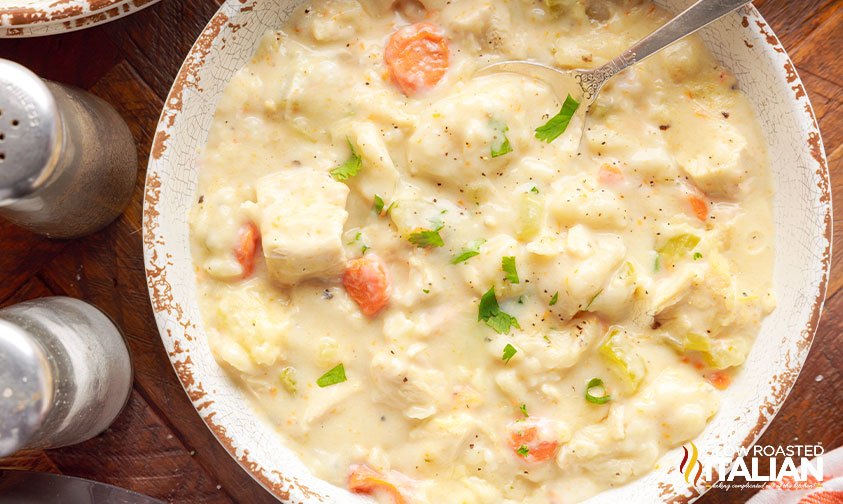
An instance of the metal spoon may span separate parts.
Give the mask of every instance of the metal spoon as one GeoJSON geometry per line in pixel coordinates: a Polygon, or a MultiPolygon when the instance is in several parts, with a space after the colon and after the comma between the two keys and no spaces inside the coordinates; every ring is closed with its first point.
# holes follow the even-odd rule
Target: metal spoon
{"type": "Polygon", "coordinates": [[[539,63],[528,61],[508,61],[492,64],[480,69],[479,73],[486,74],[494,72],[513,72],[545,81],[550,85],[556,95],[563,100],[568,94],[581,103],[577,110],[577,115],[584,114],[594,102],[603,85],[612,77],[632,65],[646,58],[744,5],[751,0],[700,0],[601,67],[589,70],[580,69],[562,70],[539,63]]]}

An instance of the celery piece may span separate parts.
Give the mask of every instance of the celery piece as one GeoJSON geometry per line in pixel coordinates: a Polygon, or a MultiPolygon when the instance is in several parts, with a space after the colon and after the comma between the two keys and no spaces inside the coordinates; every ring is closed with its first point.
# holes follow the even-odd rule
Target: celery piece
{"type": "Polygon", "coordinates": [[[295,395],[297,391],[297,375],[296,371],[294,367],[285,367],[280,374],[280,380],[281,384],[286,391],[291,395],[295,395]]]}
{"type": "Polygon", "coordinates": [[[608,337],[605,342],[600,345],[598,351],[609,363],[611,368],[624,382],[627,386],[630,392],[635,392],[646,374],[646,368],[643,360],[635,350],[634,346],[627,336],[624,330],[617,328],[610,328],[608,337]]]}
{"type": "Polygon", "coordinates": [[[694,333],[688,333],[685,337],[682,346],[683,350],[690,350],[704,352],[708,352],[711,350],[711,346],[709,338],[705,336],[694,333]]]}
{"type": "Polygon", "coordinates": [[[521,195],[518,204],[518,218],[516,230],[516,234],[519,239],[524,240],[532,238],[539,232],[541,228],[544,206],[544,199],[538,194],[529,192],[521,195]]]}
{"type": "Polygon", "coordinates": [[[713,340],[709,351],[703,353],[703,358],[708,366],[715,369],[724,369],[741,365],[745,360],[748,350],[746,342],[740,338],[733,337],[713,340]]]}
{"type": "Polygon", "coordinates": [[[659,256],[668,264],[674,264],[688,254],[696,247],[700,240],[698,236],[686,233],[675,236],[666,242],[658,251],[659,256]]]}

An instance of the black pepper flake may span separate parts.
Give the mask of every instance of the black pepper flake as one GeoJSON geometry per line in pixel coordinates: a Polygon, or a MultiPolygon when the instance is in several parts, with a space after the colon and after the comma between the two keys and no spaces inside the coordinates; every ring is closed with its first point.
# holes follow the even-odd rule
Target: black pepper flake
{"type": "Polygon", "coordinates": [[[730,116],[730,114],[728,112],[724,111],[720,113],[724,116],[723,117],[728,119],[730,116]]]}
{"type": "Polygon", "coordinates": [[[660,130],[665,131],[669,129],[670,127],[670,125],[660,125],[659,128],[660,130]]]}
{"type": "Polygon", "coordinates": [[[324,289],[323,294],[323,299],[327,299],[329,300],[333,298],[333,295],[329,289],[324,289]]]}
{"type": "Polygon", "coordinates": [[[198,203],[201,204],[204,202],[204,195],[200,195],[199,200],[198,198],[198,203]]]}
{"type": "Polygon", "coordinates": [[[406,377],[404,377],[403,380],[404,383],[407,383],[408,382],[408,378],[406,377]]]}

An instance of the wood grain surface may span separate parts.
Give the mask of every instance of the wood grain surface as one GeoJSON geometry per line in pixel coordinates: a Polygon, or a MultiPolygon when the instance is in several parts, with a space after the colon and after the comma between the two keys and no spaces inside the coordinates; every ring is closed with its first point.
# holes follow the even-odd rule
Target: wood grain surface
{"type": "MultiPolygon", "coordinates": [[[[127,408],[107,432],[81,445],[54,450],[21,452],[0,461],[0,468],[17,468],[62,473],[110,483],[172,503],[271,503],[276,501],[244,472],[216,441],[193,408],[173,372],[158,335],[146,291],[141,244],[141,199],[149,147],[162,104],[187,51],[220,4],[214,0],[163,0],[156,5],[111,23],[74,33],[31,39],[0,40],[0,56],[26,65],[41,76],[87,89],[112,104],[125,118],[137,142],[140,167],[132,203],[119,219],[98,234],[70,242],[50,241],[0,220],[0,306],[47,295],[68,295],[91,301],[109,313],[126,332],[135,362],[134,392],[127,408]]],[[[843,201],[843,68],[840,61],[843,43],[843,0],[758,0],[754,1],[790,54],[812,101],[828,155],[834,201],[843,201]]],[[[827,451],[843,444],[843,294],[843,232],[835,236],[832,269],[825,308],[810,355],[793,391],[760,442],[772,445],[793,443],[822,444],[827,451]]],[[[712,490],[697,502],[704,504],[744,502],[754,491],[712,490]]],[[[840,230],[843,206],[836,205],[834,224],[840,230]]]]}

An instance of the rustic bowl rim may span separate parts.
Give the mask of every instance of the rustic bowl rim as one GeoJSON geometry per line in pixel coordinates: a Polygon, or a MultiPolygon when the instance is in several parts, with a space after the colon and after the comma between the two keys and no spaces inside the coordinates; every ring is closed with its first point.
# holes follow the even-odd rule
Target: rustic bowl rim
{"type": "Polygon", "coordinates": [[[27,37],[43,36],[77,30],[102,24],[132,14],[161,0],[41,0],[38,1],[0,7],[0,38],[27,37]]]}
{"type": "MultiPolygon", "coordinates": [[[[260,0],[226,0],[201,33],[181,67],[165,103],[151,147],[144,198],[143,229],[145,268],[150,297],[161,336],[166,348],[173,323],[195,330],[196,324],[183,318],[183,309],[173,302],[171,287],[166,278],[167,259],[160,254],[165,246],[158,233],[159,206],[162,183],[156,162],[165,157],[173,125],[182,110],[182,100],[185,89],[198,86],[198,73],[215,41],[228,27],[237,30],[240,26],[231,23],[225,11],[227,5],[242,12],[253,9],[260,0]]],[[[791,85],[797,104],[804,98],[804,111],[800,119],[807,124],[808,136],[806,140],[817,178],[818,200],[822,208],[824,245],[818,257],[822,275],[809,308],[810,314],[801,332],[793,337],[800,352],[793,360],[788,356],[787,368],[775,377],[777,387],[767,395],[759,406],[757,422],[740,445],[748,448],[757,441],[774,419],[799,376],[814,338],[824,303],[830,268],[832,237],[832,203],[827,161],[815,115],[802,83],[790,58],[768,24],[751,3],[739,10],[743,27],[752,30],[753,41],[761,40],[767,44],[766,53],[784,63],[787,83],[791,85]]],[[[296,492],[305,499],[323,502],[322,496],[295,478],[287,478],[277,470],[263,467],[251,457],[248,448],[239,447],[229,434],[224,421],[216,417],[216,409],[206,407],[213,402],[192,371],[189,352],[183,352],[176,337],[169,357],[182,385],[205,423],[231,456],[258,482],[273,495],[286,502],[296,492]]],[[[704,494],[708,488],[675,488],[673,484],[658,483],[663,499],[671,504],[690,503],[704,494]],[[692,491],[689,496],[678,491],[692,491]]]]}

